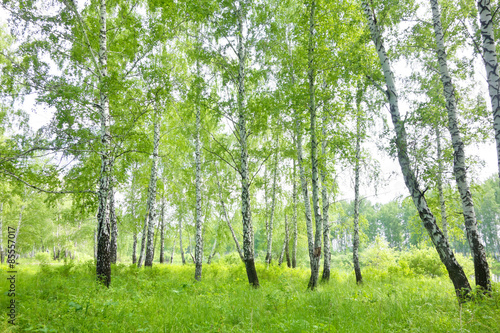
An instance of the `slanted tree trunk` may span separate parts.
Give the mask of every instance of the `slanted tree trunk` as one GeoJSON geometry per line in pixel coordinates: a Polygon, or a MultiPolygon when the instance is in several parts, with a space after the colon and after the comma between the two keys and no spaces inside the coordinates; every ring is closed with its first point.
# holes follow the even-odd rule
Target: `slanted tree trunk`
{"type": "Polygon", "coordinates": [[[161,234],[160,241],[160,263],[164,263],[164,231],[165,227],[164,218],[165,202],[164,197],[162,197],[161,204],[160,226],[160,236],[161,234]]]}
{"type": "Polygon", "coordinates": [[[182,240],[182,217],[179,217],[179,236],[180,254],[181,254],[182,264],[185,265],[186,263],[183,247],[182,240]]]}
{"type": "Polygon", "coordinates": [[[222,197],[222,192],[218,174],[217,165],[216,167],[216,179],[218,188],[219,198],[223,212],[224,217],[232,235],[232,237],[234,241],[239,255],[244,264],[246,262],[245,261],[243,253],[241,249],[240,244],[232,226],[231,222],[228,216],[227,211],[225,207],[224,201],[222,197]]]}
{"type": "Polygon", "coordinates": [[[433,16],[433,20],[441,78],[443,84],[446,103],[446,108],[448,112],[448,126],[452,139],[452,144],[454,151],[454,173],[460,195],[469,245],[474,259],[475,277],[476,285],[480,286],[486,291],[490,292],[491,288],[490,273],[483,244],[481,242],[478,230],[474,207],[467,177],[464,148],[464,144],[462,140],[458,126],[455,93],[451,77],[448,70],[446,50],[444,44],[444,37],[441,24],[440,10],[437,0],[430,0],[433,16]]]}
{"type": "Polygon", "coordinates": [[[147,244],[145,260],[144,265],[147,266],[152,267],[153,262],[154,258],[154,236],[156,213],[156,198],[157,176],[158,153],[160,140],[160,123],[161,119],[157,110],[155,110],[154,115],[154,139],[153,158],[151,170],[151,175],[149,187],[148,192],[148,206],[149,216],[148,221],[147,240],[147,244]]]}
{"type": "MultiPolygon", "coordinates": [[[[201,281],[203,256],[203,225],[201,207],[201,154],[200,129],[201,125],[199,104],[196,105],[196,119],[195,158],[196,167],[195,194],[195,208],[196,230],[196,236],[195,243],[196,241],[195,256],[195,280],[201,281]]],[[[197,60],[197,70],[199,76],[199,65],[197,60]]],[[[200,87],[198,87],[198,101],[200,97],[199,91],[200,87]]]]}
{"type": "Polygon", "coordinates": [[[297,264],[296,258],[297,254],[298,231],[297,226],[297,200],[296,177],[296,162],[297,161],[293,160],[293,186],[292,191],[293,213],[293,238],[292,261],[292,268],[296,268],[297,264]]]}
{"type": "Polygon", "coordinates": [[[117,261],[117,241],[118,235],[117,220],[115,211],[114,196],[114,185],[113,187],[114,178],[112,177],[110,184],[109,200],[110,210],[111,237],[110,246],[110,262],[115,265],[117,261]]]}
{"type": "Polygon", "coordinates": [[[245,68],[246,50],[244,50],[243,27],[244,15],[242,5],[242,1],[239,1],[238,6],[237,18],[238,26],[237,40],[238,74],[238,94],[237,98],[238,112],[238,126],[241,151],[241,161],[240,170],[242,190],[241,199],[242,208],[243,240],[243,250],[247,275],[249,283],[255,288],[259,288],[259,281],[255,267],[254,256],[254,249],[253,228],[251,216],[250,195],[249,189],[250,185],[248,165],[247,134],[246,124],[245,77],[245,68]]]}
{"type": "Polygon", "coordinates": [[[3,238],[3,203],[4,202],[0,203],[0,261],[2,265],[4,262],[5,257],[4,257],[3,238]]]}
{"type": "Polygon", "coordinates": [[[97,279],[108,288],[111,280],[110,234],[111,234],[109,203],[110,181],[112,171],[110,118],[107,77],[108,76],[107,63],[107,19],[106,0],[100,0],[99,4],[100,18],[99,49],[99,68],[95,71],[99,73],[99,93],[100,97],[98,107],[101,123],[101,133],[100,133],[102,145],[101,158],[101,168],[99,182],[98,199],[99,205],[97,217],[98,221],[97,241],[96,272],[97,279]]]}
{"type": "Polygon", "coordinates": [[[322,220],[319,207],[319,190],[318,167],[317,150],[316,127],[315,83],[315,70],[314,57],[315,43],[314,39],[315,29],[315,17],[316,1],[312,0],[310,8],[309,27],[308,65],[309,97],[309,102],[311,142],[312,185],[312,194],[313,208],[316,228],[314,246],[313,261],[311,267],[311,276],[308,287],[313,291],[316,287],[319,274],[319,263],[321,254],[322,220]]]}
{"type": "MultiPolygon", "coordinates": [[[[323,225],[324,257],[324,266],[322,276],[322,281],[325,282],[329,281],[330,277],[330,264],[331,260],[330,237],[330,228],[328,210],[329,212],[329,201],[326,183],[326,165],[323,165],[321,172],[322,196],[323,225]]],[[[324,115],[322,121],[322,129],[323,139],[321,144],[323,159],[327,158],[326,157],[326,115],[324,115]]]]}
{"type": "Polygon", "coordinates": [[[217,241],[217,237],[216,237],[213,244],[212,249],[208,258],[207,263],[207,264],[211,264],[212,259],[216,252],[214,251],[216,251],[217,241]]]}
{"type": "Polygon", "coordinates": [[[358,87],[358,92],[356,98],[357,109],[356,122],[356,145],[355,168],[355,184],[354,188],[355,192],[354,207],[354,217],[353,215],[354,223],[353,248],[353,263],[356,279],[356,283],[359,284],[363,283],[361,272],[359,260],[359,253],[358,255],[360,241],[359,236],[359,184],[360,170],[360,166],[361,138],[361,111],[362,113],[361,106],[362,91],[358,87]]]}
{"type": "Polygon", "coordinates": [[[275,161],[273,179],[272,197],[271,208],[271,213],[270,213],[268,230],[267,239],[267,248],[266,261],[268,267],[271,264],[272,258],[272,249],[273,227],[274,217],[276,198],[277,174],[278,164],[278,138],[277,140],[277,144],[275,156],[275,161]]]}
{"type": "Polygon", "coordinates": [[[404,177],[405,183],[409,191],[421,219],[439,255],[441,260],[447,269],[450,278],[454,285],[457,296],[461,300],[470,294],[471,288],[467,278],[462,268],[455,258],[454,254],[442,232],[439,228],[434,217],[427,204],[424,194],[420,189],[417,179],[411,165],[407,150],[407,136],[405,128],[399,112],[398,97],[393,75],[390,66],[390,62],[387,56],[379,30],[371,8],[366,0],[362,0],[362,7],[368,22],[372,40],[375,46],[385,78],[387,89],[386,93],[389,103],[391,116],[395,131],[396,137],[395,141],[397,150],[398,160],[404,177]]]}
{"type": "Polygon", "coordinates": [[[491,4],[490,6],[491,0],[477,0],[477,4],[481,26],[481,30],[483,53],[483,59],[486,70],[488,87],[492,108],[494,124],[494,128],[497,152],[498,174],[500,178],[500,79],[496,49],[496,44],[494,34],[494,27],[492,19],[491,4]]]}
{"type": "Polygon", "coordinates": [[[437,154],[438,170],[437,181],[441,213],[442,230],[445,238],[449,240],[448,236],[447,227],[447,222],[446,203],[444,198],[443,185],[443,168],[441,144],[441,138],[440,131],[437,124],[434,132],[436,132],[437,148],[437,154]]]}

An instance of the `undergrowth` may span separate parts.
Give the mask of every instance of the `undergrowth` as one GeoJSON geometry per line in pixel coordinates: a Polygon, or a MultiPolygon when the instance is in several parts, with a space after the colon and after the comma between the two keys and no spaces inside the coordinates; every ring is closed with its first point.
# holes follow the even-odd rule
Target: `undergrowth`
{"type": "MultiPolygon", "coordinates": [[[[494,284],[493,297],[458,305],[451,282],[445,277],[434,277],[422,275],[405,275],[403,271],[389,272],[370,268],[364,271],[364,285],[357,286],[352,273],[333,270],[330,283],[323,283],[313,292],[305,290],[310,271],[303,268],[294,269],[272,266],[267,270],[263,265],[257,265],[261,287],[256,290],[249,287],[243,265],[214,264],[203,266],[203,281],[194,283],[194,265],[158,265],[145,269],[120,264],[112,268],[112,283],[109,289],[95,283],[95,265],[91,262],[78,264],[68,263],[60,265],[19,265],[16,284],[17,326],[8,325],[7,310],[3,311],[0,331],[5,332],[495,332],[500,326],[500,303],[499,284],[494,284]]],[[[10,298],[5,295],[1,299],[0,308],[6,309],[10,298]]],[[[7,291],[7,280],[2,277],[0,286],[7,291]]],[[[3,276],[7,275],[7,267],[2,265],[3,276]]]]}

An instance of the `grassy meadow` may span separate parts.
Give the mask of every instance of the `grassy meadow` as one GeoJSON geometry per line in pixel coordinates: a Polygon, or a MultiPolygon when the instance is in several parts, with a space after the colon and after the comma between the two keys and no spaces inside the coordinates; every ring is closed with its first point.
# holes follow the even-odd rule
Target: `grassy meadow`
{"type": "MultiPolygon", "coordinates": [[[[155,264],[153,268],[138,269],[134,266],[121,264],[113,266],[112,286],[108,289],[95,283],[95,265],[90,261],[85,263],[45,264],[20,264],[16,278],[16,325],[8,324],[7,309],[9,298],[5,292],[0,304],[3,312],[0,332],[498,332],[500,328],[500,284],[495,283],[493,297],[478,300],[459,306],[451,283],[446,276],[433,277],[402,270],[389,272],[371,267],[364,269],[364,285],[355,285],[353,273],[346,270],[333,270],[330,282],[321,284],[314,292],[305,290],[310,272],[305,268],[290,269],[285,267],[272,266],[267,269],[261,263],[257,267],[262,288],[256,290],[248,287],[244,265],[219,263],[203,266],[203,282],[194,282],[194,265],[171,265],[155,264]]],[[[0,285],[4,291],[9,288],[7,279],[2,277],[0,285]]],[[[2,276],[7,276],[7,266],[1,265],[2,276]]]]}

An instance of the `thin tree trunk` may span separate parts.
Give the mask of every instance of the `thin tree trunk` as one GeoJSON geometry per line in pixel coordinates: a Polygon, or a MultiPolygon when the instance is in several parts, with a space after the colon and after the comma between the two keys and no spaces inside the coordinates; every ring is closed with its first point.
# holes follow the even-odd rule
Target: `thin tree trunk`
{"type": "Polygon", "coordinates": [[[193,264],[197,263],[195,262],[195,258],[192,253],[192,245],[191,238],[189,235],[188,239],[189,237],[189,245],[188,250],[189,248],[189,254],[192,260],[193,264]]]}
{"type": "Polygon", "coordinates": [[[288,267],[291,267],[288,242],[289,242],[289,235],[288,224],[286,214],[285,217],[285,235],[283,244],[279,259],[279,265],[280,267],[282,263],[285,256],[286,256],[287,264],[288,267]]]}
{"type": "Polygon", "coordinates": [[[292,267],[295,268],[297,267],[297,263],[296,259],[297,253],[298,231],[297,226],[297,200],[296,177],[296,162],[297,161],[293,160],[293,187],[292,191],[293,213],[293,238],[292,261],[292,267]]]}
{"type": "Polygon", "coordinates": [[[435,129],[436,133],[437,147],[437,154],[438,170],[437,181],[441,213],[442,230],[445,238],[448,240],[447,223],[446,203],[444,198],[443,187],[443,168],[441,144],[441,140],[440,131],[437,124],[435,129]]]}
{"type": "MultiPolygon", "coordinates": [[[[94,242],[93,246],[94,250],[94,260],[97,260],[97,233],[95,228],[94,230],[94,242]]],[[[54,248],[54,261],[55,259],[55,246],[54,248]]]]}
{"type": "Polygon", "coordinates": [[[390,63],[383,45],[382,38],[375,20],[372,9],[369,6],[367,1],[363,0],[362,5],[364,13],[367,18],[372,40],[379,57],[380,62],[384,75],[387,87],[386,95],[389,101],[391,117],[395,129],[398,160],[404,177],[405,183],[410,193],[423,224],[436,248],[441,260],[447,269],[450,278],[454,285],[457,296],[462,300],[469,295],[471,288],[467,278],[462,268],[456,259],[445,237],[439,228],[433,215],[428,206],[423,192],[420,190],[419,185],[411,165],[407,150],[407,136],[404,124],[400,117],[397,93],[392,72],[390,67],[390,63]]]}
{"type": "Polygon", "coordinates": [[[186,260],[185,259],[183,247],[182,240],[182,219],[183,218],[179,217],[179,238],[180,252],[183,266],[184,265],[186,264],[186,260]]]}
{"type": "Polygon", "coordinates": [[[99,207],[97,216],[98,220],[97,243],[97,254],[96,273],[97,279],[108,288],[111,280],[110,235],[111,233],[110,227],[109,194],[110,179],[112,172],[111,143],[110,122],[110,118],[107,77],[108,75],[107,64],[107,19],[106,0],[100,0],[99,8],[100,12],[99,54],[99,68],[96,70],[99,74],[99,91],[100,97],[98,111],[100,113],[101,127],[101,133],[100,133],[102,145],[101,158],[101,169],[99,183],[98,197],[99,207]]]}
{"type": "MultiPolygon", "coordinates": [[[[196,194],[195,203],[196,235],[195,262],[195,280],[201,281],[203,256],[203,225],[201,207],[201,151],[200,132],[201,124],[199,103],[196,104],[196,130],[195,155],[196,171],[195,190],[196,194]]],[[[199,64],[197,60],[197,71],[199,76],[199,64]]],[[[198,87],[198,102],[200,97],[199,94],[200,87],[198,87]]]]}
{"type": "Polygon", "coordinates": [[[142,267],[143,262],[144,260],[146,249],[146,240],[148,227],[149,211],[146,211],[146,216],[145,214],[144,222],[141,239],[141,244],[138,262],[137,261],[138,268],[142,267]]]}
{"type": "Polygon", "coordinates": [[[279,142],[277,138],[277,144],[275,156],[275,160],[273,180],[272,197],[271,207],[271,211],[269,219],[269,225],[267,237],[267,250],[266,261],[268,267],[271,264],[272,258],[272,247],[273,227],[276,197],[277,172],[278,166],[278,148],[279,142]]]}
{"type": "Polygon", "coordinates": [[[215,254],[215,252],[217,244],[217,237],[216,237],[213,244],[212,249],[208,258],[207,263],[207,264],[211,264],[212,259],[215,254]]]}
{"type": "Polygon", "coordinates": [[[309,26],[308,68],[309,94],[309,102],[311,142],[312,185],[312,193],[313,207],[316,229],[314,244],[313,262],[311,268],[311,276],[308,287],[313,291],[316,287],[319,274],[319,263],[321,254],[322,220],[319,207],[319,189],[318,168],[316,130],[316,116],[315,93],[315,72],[314,55],[315,43],[314,39],[315,25],[315,19],[316,1],[312,0],[311,4],[309,26]]]}
{"type": "Polygon", "coordinates": [[[483,59],[486,70],[488,87],[492,108],[494,124],[494,128],[497,152],[498,174],[500,178],[500,79],[496,49],[496,44],[494,34],[494,27],[492,19],[491,4],[490,6],[491,0],[477,0],[477,5],[479,13],[481,28],[483,55],[483,59]]]}
{"type": "Polygon", "coordinates": [[[245,263],[245,259],[238,240],[235,233],[229,218],[225,206],[222,196],[222,192],[221,187],[219,180],[217,166],[216,167],[216,179],[218,188],[219,198],[223,212],[224,217],[232,235],[232,237],[234,241],[239,255],[244,264],[245,263]]]}
{"type": "MultiPolygon", "coordinates": [[[[330,236],[330,227],[328,211],[329,211],[329,201],[326,183],[326,165],[323,165],[321,172],[322,196],[323,225],[324,257],[324,266],[322,276],[322,281],[325,282],[329,281],[330,277],[331,261],[330,236]]],[[[323,139],[321,144],[323,160],[326,158],[326,115],[324,115],[322,121],[322,129],[323,139]]]]}
{"type": "Polygon", "coordinates": [[[159,134],[161,120],[157,110],[155,110],[154,115],[154,141],[153,158],[151,170],[151,175],[149,187],[148,192],[148,206],[149,216],[148,221],[147,240],[147,244],[145,260],[144,265],[151,267],[153,263],[154,257],[154,233],[156,214],[156,198],[157,176],[158,154],[160,139],[160,132],[159,134]]]}
{"type": "Polygon", "coordinates": [[[118,235],[117,220],[115,211],[114,196],[114,178],[112,177],[110,184],[109,200],[110,210],[111,237],[110,246],[110,262],[115,265],[117,261],[117,239],[118,235]]]}
{"type": "Polygon", "coordinates": [[[239,1],[238,7],[237,18],[238,26],[237,41],[239,67],[238,68],[238,94],[237,98],[238,110],[238,122],[239,136],[241,148],[241,164],[240,169],[242,189],[241,200],[242,208],[243,240],[243,250],[247,275],[249,283],[255,288],[259,288],[259,281],[255,267],[254,256],[254,248],[253,229],[251,216],[250,197],[249,189],[250,185],[248,171],[248,162],[247,139],[246,121],[245,88],[244,84],[245,78],[245,74],[244,70],[246,55],[244,48],[243,33],[243,23],[244,17],[242,5],[242,1],[239,1]]]}
{"type": "Polygon", "coordinates": [[[174,241],[172,247],[170,259],[170,264],[174,263],[173,262],[173,258],[174,254],[175,246],[176,239],[174,237],[174,241]]]}
{"type": "Polygon", "coordinates": [[[357,107],[356,124],[356,145],[355,168],[355,181],[354,218],[354,225],[353,248],[353,263],[356,279],[357,284],[361,284],[363,282],[361,272],[358,253],[360,240],[359,237],[359,185],[360,169],[360,165],[361,137],[361,105],[362,91],[358,87],[358,92],[356,100],[357,107]]]}
{"type": "Polygon", "coordinates": [[[160,241],[160,263],[164,263],[164,231],[165,227],[164,222],[164,216],[165,204],[164,197],[162,197],[161,206],[161,212],[160,219],[161,217],[160,226],[161,229],[160,234],[161,234],[160,241]]]}
{"type": "Polygon", "coordinates": [[[21,223],[22,225],[23,212],[25,208],[25,204],[24,203],[21,207],[19,215],[18,223],[14,236],[14,244],[17,244],[17,239],[20,231],[21,223]]]}
{"type": "Polygon", "coordinates": [[[133,239],[133,249],[132,258],[133,264],[136,264],[137,260],[136,247],[137,249],[137,232],[138,231],[134,230],[133,239]]]}
{"type": "Polygon", "coordinates": [[[433,16],[433,22],[437,47],[437,53],[442,83],[443,83],[446,106],[448,113],[448,126],[452,139],[452,144],[454,151],[454,173],[460,195],[469,245],[474,259],[475,277],[476,285],[481,286],[486,292],[491,292],[491,284],[489,267],[486,258],[486,254],[477,228],[477,224],[473,202],[467,178],[465,159],[464,146],[458,126],[455,93],[451,77],[449,74],[447,63],[447,57],[444,44],[444,38],[441,23],[439,4],[437,0],[430,0],[433,16]]]}

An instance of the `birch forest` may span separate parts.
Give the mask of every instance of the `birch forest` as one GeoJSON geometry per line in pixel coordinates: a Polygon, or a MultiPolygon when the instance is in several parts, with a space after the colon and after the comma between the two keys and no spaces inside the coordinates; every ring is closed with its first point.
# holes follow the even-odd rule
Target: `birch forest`
{"type": "Polygon", "coordinates": [[[484,0],[0,0],[0,288],[0,332],[497,332],[500,327],[500,78],[497,52],[500,33],[500,1],[484,0]]]}

